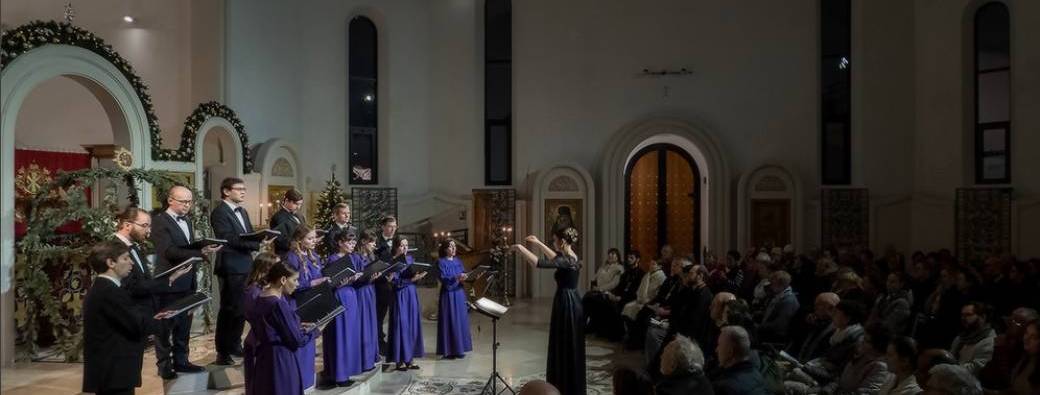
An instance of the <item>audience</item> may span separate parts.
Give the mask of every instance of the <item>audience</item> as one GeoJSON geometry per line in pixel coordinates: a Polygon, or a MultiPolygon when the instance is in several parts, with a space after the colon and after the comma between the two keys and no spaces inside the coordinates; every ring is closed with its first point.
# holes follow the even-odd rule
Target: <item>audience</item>
{"type": "Polygon", "coordinates": [[[846,365],[837,380],[822,388],[822,393],[829,394],[871,394],[879,392],[888,377],[887,365],[885,361],[885,355],[888,344],[889,336],[881,325],[875,325],[868,328],[858,344],[852,359],[846,365]]]}
{"type": "Polygon", "coordinates": [[[791,276],[786,272],[781,270],[771,273],[769,280],[769,289],[773,295],[767,305],[761,322],[758,328],[758,334],[762,342],[784,343],[787,338],[792,319],[799,309],[799,302],[790,286],[791,276]]]}
{"type": "Polygon", "coordinates": [[[719,361],[719,367],[711,376],[711,380],[715,394],[722,395],[763,395],[767,394],[763,377],[753,364],[751,360],[752,356],[751,340],[747,331],[739,326],[731,325],[722,328],[718,340],[718,345],[716,349],[716,354],[719,361]]]}
{"type": "Polygon", "coordinates": [[[1021,359],[1012,372],[1008,393],[1015,395],[1030,395],[1040,393],[1040,328],[1037,320],[1034,320],[1026,326],[1023,337],[1023,344],[1024,354],[1021,359]]]}
{"type": "Polygon", "coordinates": [[[910,337],[894,337],[887,347],[886,356],[886,362],[888,370],[891,374],[880,390],[879,395],[915,395],[923,391],[918,384],[914,374],[917,358],[916,342],[910,337]]]}
{"type": "Polygon", "coordinates": [[[990,360],[993,354],[994,342],[996,335],[987,322],[988,312],[988,306],[979,302],[971,302],[963,306],[961,313],[962,332],[954,339],[950,348],[952,353],[962,366],[974,375],[978,373],[990,360]]]}
{"type": "Polygon", "coordinates": [[[696,343],[684,336],[678,335],[665,347],[661,357],[661,364],[660,369],[661,379],[655,386],[655,394],[660,395],[712,395],[714,391],[703,370],[705,361],[703,353],[696,343]]]}

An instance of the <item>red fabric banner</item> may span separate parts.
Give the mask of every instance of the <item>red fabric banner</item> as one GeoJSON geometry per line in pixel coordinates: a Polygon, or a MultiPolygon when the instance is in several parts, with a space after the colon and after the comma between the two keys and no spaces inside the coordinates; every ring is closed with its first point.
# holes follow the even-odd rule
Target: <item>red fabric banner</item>
{"type": "MultiPolygon", "coordinates": [[[[83,153],[75,153],[17,149],[14,156],[16,180],[16,224],[16,238],[21,238],[26,232],[26,224],[23,216],[27,214],[29,196],[24,192],[24,187],[39,186],[44,185],[56,176],[61,171],[71,171],[89,168],[91,167],[89,154],[83,153]]],[[[55,233],[75,233],[81,231],[81,224],[77,222],[70,222],[56,229],[55,233]]],[[[90,201],[90,191],[86,190],[88,202],[90,201]]]]}

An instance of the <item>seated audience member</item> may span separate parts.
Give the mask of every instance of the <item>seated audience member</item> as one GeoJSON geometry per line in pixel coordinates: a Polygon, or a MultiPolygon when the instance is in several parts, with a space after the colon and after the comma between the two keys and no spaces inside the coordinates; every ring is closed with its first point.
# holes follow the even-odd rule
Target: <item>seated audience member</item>
{"type": "Polygon", "coordinates": [[[665,346],[661,359],[660,371],[662,380],[655,385],[655,395],[710,395],[714,393],[712,387],[704,372],[704,355],[696,343],[684,336],[680,335],[665,346]]]}
{"type": "Polygon", "coordinates": [[[862,324],[865,309],[857,302],[851,302],[842,300],[837,306],[832,318],[835,331],[828,340],[829,348],[822,356],[811,360],[793,371],[785,385],[789,390],[796,392],[804,392],[805,386],[812,387],[825,385],[835,380],[841,372],[846,362],[851,359],[864,332],[862,324]]]}
{"type": "Polygon", "coordinates": [[[560,395],[559,390],[551,384],[543,380],[532,380],[519,389],[518,395],[560,395]]]}
{"type": "Polygon", "coordinates": [[[873,394],[879,392],[888,377],[887,365],[884,360],[889,340],[889,336],[884,328],[879,325],[875,325],[868,328],[859,343],[852,359],[847,363],[838,379],[822,389],[824,394],[873,394]]]}
{"type": "Polygon", "coordinates": [[[960,325],[960,311],[967,301],[956,286],[957,278],[960,271],[955,266],[950,266],[941,270],[939,283],[922,307],[921,318],[924,322],[919,325],[916,335],[916,339],[922,346],[932,348],[947,347],[957,334],[957,329],[960,325]]]}
{"type": "Polygon", "coordinates": [[[934,348],[932,349],[927,349],[921,352],[918,357],[915,373],[916,380],[923,389],[927,390],[927,386],[931,376],[931,369],[936,366],[946,364],[956,365],[957,361],[949,351],[942,349],[934,348]]]}
{"type": "Polygon", "coordinates": [[[602,319],[596,318],[597,322],[603,323],[597,330],[597,334],[607,338],[612,341],[620,341],[624,335],[624,327],[621,313],[624,306],[636,298],[637,291],[642,282],[644,272],[640,265],[640,252],[632,249],[627,255],[627,266],[619,281],[618,285],[612,290],[604,295],[604,305],[599,309],[594,310],[594,314],[602,314],[602,319]]]}
{"type": "Polygon", "coordinates": [[[983,387],[987,389],[998,390],[1007,389],[1010,385],[1008,372],[1012,371],[1024,354],[1023,340],[1025,328],[1040,317],[1035,309],[1025,307],[1021,307],[1013,310],[1010,316],[1005,318],[1007,330],[995,339],[993,357],[990,361],[978,374],[983,387]]]}
{"type": "Polygon", "coordinates": [[[592,289],[585,293],[582,299],[583,310],[586,317],[585,334],[593,334],[607,314],[601,310],[609,308],[610,302],[607,295],[620,284],[621,277],[625,270],[621,263],[620,253],[615,247],[608,250],[606,263],[600,266],[592,283],[592,289]]]}
{"type": "Polygon", "coordinates": [[[645,341],[645,334],[652,318],[656,317],[662,319],[669,317],[673,311],[681,305],[684,293],[684,273],[692,266],[692,262],[686,258],[678,257],[672,259],[669,269],[669,276],[660,286],[655,297],[640,309],[634,320],[626,320],[626,325],[629,335],[630,347],[642,346],[645,341]]]}
{"type": "Polygon", "coordinates": [[[862,278],[852,270],[847,268],[837,270],[832,288],[832,292],[838,294],[842,301],[856,301],[866,307],[873,303],[873,300],[868,300],[866,293],[862,289],[862,278]]]}
{"type": "Polygon", "coordinates": [[[710,305],[713,297],[705,282],[708,273],[704,265],[692,265],[683,276],[683,288],[680,299],[668,309],[660,308],[654,320],[655,324],[650,326],[647,331],[644,355],[648,361],[648,369],[652,375],[657,371],[662,345],[667,343],[678,334],[694,340],[699,344],[709,344],[710,340],[712,322],[710,318],[710,305]]]}
{"type": "Polygon", "coordinates": [[[767,394],[763,377],[754,365],[751,359],[752,355],[751,340],[747,331],[742,327],[731,325],[722,328],[719,337],[716,352],[719,362],[719,367],[711,376],[714,393],[721,395],[763,395],[767,394]]]}
{"type": "Polygon", "coordinates": [[[799,309],[799,304],[796,296],[790,286],[791,278],[787,272],[781,270],[771,274],[769,287],[774,296],[768,303],[758,328],[758,335],[762,342],[786,343],[787,341],[792,319],[799,309]]]}
{"type": "Polygon", "coordinates": [[[1021,359],[1012,372],[1010,387],[1007,392],[1014,395],[1031,395],[1040,393],[1040,327],[1040,323],[1035,320],[1026,326],[1023,337],[1023,344],[1024,354],[1021,359]]]}
{"type": "Polygon", "coordinates": [[[992,358],[996,334],[990,327],[987,320],[989,307],[979,302],[971,302],[963,306],[961,314],[962,331],[953,341],[950,350],[962,366],[974,375],[978,373],[992,358]]]}
{"type": "Polygon", "coordinates": [[[900,336],[908,333],[911,316],[911,308],[913,304],[913,297],[910,290],[906,288],[907,283],[904,274],[892,272],[887,276],[886,289],[884,293],[878,297],[872,309],[868,323],[880,323],[891,333],[895,336],[900,336]]]}
{"type": "Polygon", "coordinates": [[[930,377],[925,389],[925,394],[962,395],[982,395],[983,393],[980,383],[968,370],[961,366],[952,364],[940,364],[930,369],[930,377]]]}
{"type": "MultiPolygon", "coordinates": [[[[622,310],[623,317],[630,322],[636,322],[639,313],[645,305],[649,303],[656,297],[661,286],[665,282],[666,276],[659,265],[657,261],[652,261],[647,273],[643,277],[636,294],[636,298],[625,305],[622,310]]],[[[637,341],[642,341],[643,333],[627,333],[630,337],[630,343],[639,344],[637,341]]]]}
{"type": "Polygon", "coordinates": [[[816,298],[813,312],[806,316],[808,330],[804,340],[791,350],[794,357],[799,361],[804,363],[821,356],[829,349],[830,345],[829,341],[835,330],[832,318],[834,312],[840,300],[837,294],[828,292],[819,294],[816,298]]]}
{"type": "Polygon", "coordinates": [[[917,357],[916,343],[912,338],[903,336],[892,339],[887,348],[886,361],[890,374],[888,379],[882,387],[878,395],[915,395],[923,391],[917,383],[914,373],[916,367],[917,357]]]}

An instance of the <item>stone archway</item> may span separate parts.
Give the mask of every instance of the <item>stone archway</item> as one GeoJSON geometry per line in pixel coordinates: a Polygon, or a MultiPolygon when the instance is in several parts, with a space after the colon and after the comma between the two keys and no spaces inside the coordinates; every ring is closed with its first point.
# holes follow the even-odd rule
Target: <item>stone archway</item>
{"type": "MultiPolygon", "coordinates": [[[[0,291],[3,301],[3,315],[0,319],[0,330],[2,341],[0,360],[5,366],[14,360],[13,284],[14,242],[14,149],[15,129],[18,113],[27,95],[42,82],[61,76],[67,76],[84,84],[97,95],[106,95],[101,100],[116,132],[115,143],[126,146],[135,157],[135,167],[150,168],[151,142],[147,114],[134,87],[116,66],[101,56],[87,49],[66,45],[47,45],[20,55],[0,71],[0,216],[0,291]]],[[[142,184],[142,196],[151,196],[150,185],[142,184]]],[[[142,199],[142,207],[150,209],[150,200],[142,199]]]]}
{"type": "Polygon", "coordinates": [[[738,242],[737,247],[739,251],[752,246],[754,242],[754,226],[756,205],[767,210],[773,207],[779,208],[786,213],[788,220],[788,242],[798,251],[804,251],[805,245],[805,240],[802,236],[804,228],[804,209],[802,185],[796,175],[783,166],[772,164],[765,164],[757,167],[741,176],[738,186],[738,219],[737,223],[738,242]],[[782,206],[786,206],[786,210],[782,210],[782,206]]]}
{"type": "Polygon", "coordinates": [[[701,204],[700,211],[704,214],[701,220],[701,245],[712,250],[717,254],[730,248],[729,201],[730,172],[727,158],[719,142],[703,127],[687,121],[674,119],[650,119],[636,122],[621,128],[609,141],[603,157],[602,178],[604,184],[601,217],[611,219],[600,227],[600,247],[623,247],[625,227],[625,170],[628,163],[641,149],[651,145],[663,143],[673,145],[686,151],[694,160],[701,173],[701,204]]]}
{"type": "MultiPolygon", "coordinates": [[[[544,240],[552,240],[552,235],[547,233],[547,211],[553,208],[566,206],[573,216],[581,218],[574,218],[575,226],[582,233],[580,250],[575,251],[587,269],[581,272],[580,286],[584,289],[588,289],[593,277],[595,269],[598,265],[596,239],[592,230],[597,228],[595,187],[590,173],[583,167],[575,163],[561,163],[539,171],[535,177],[532,203],[530,215],[532,225],[529,233],[537,235],[544,240]]],[[[530,269],[526,277],[528,281],[526,289],[534,297],[550,297],[555,288],[552,278],[552,272],[547,270],[530,269]]]]}

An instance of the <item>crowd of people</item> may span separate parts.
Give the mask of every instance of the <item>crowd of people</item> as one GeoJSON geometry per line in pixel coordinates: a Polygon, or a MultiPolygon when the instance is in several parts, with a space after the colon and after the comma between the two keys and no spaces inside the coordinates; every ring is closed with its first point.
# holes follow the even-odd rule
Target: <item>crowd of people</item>
{"type": "Polygon", "coordinates": [[[1038,325],[1040,259],[1022,260],[1012,256],[996,256],[973,263],[957,259],[950,251],[916,252],[908,259],[893,250],[877,258],[868,250],[824,250],[815,255],[797,254],[790,245],[782,248],[754,248],[742,253],[735,250],[718,259],[710,255],[701,262],[691,256],[679,256],[667,245],[647,263],[639,251],[608,250],[606,262],[597,268],[592,289],[583,295],[587,334],[621,343],[628,349],[641,351],[645,358],[638,366],[624,366],[614,372],[614,391],[619,394],[914,394],[918,393],[1034,395],[1040,393],[1040,335],[1038,325]]]}

